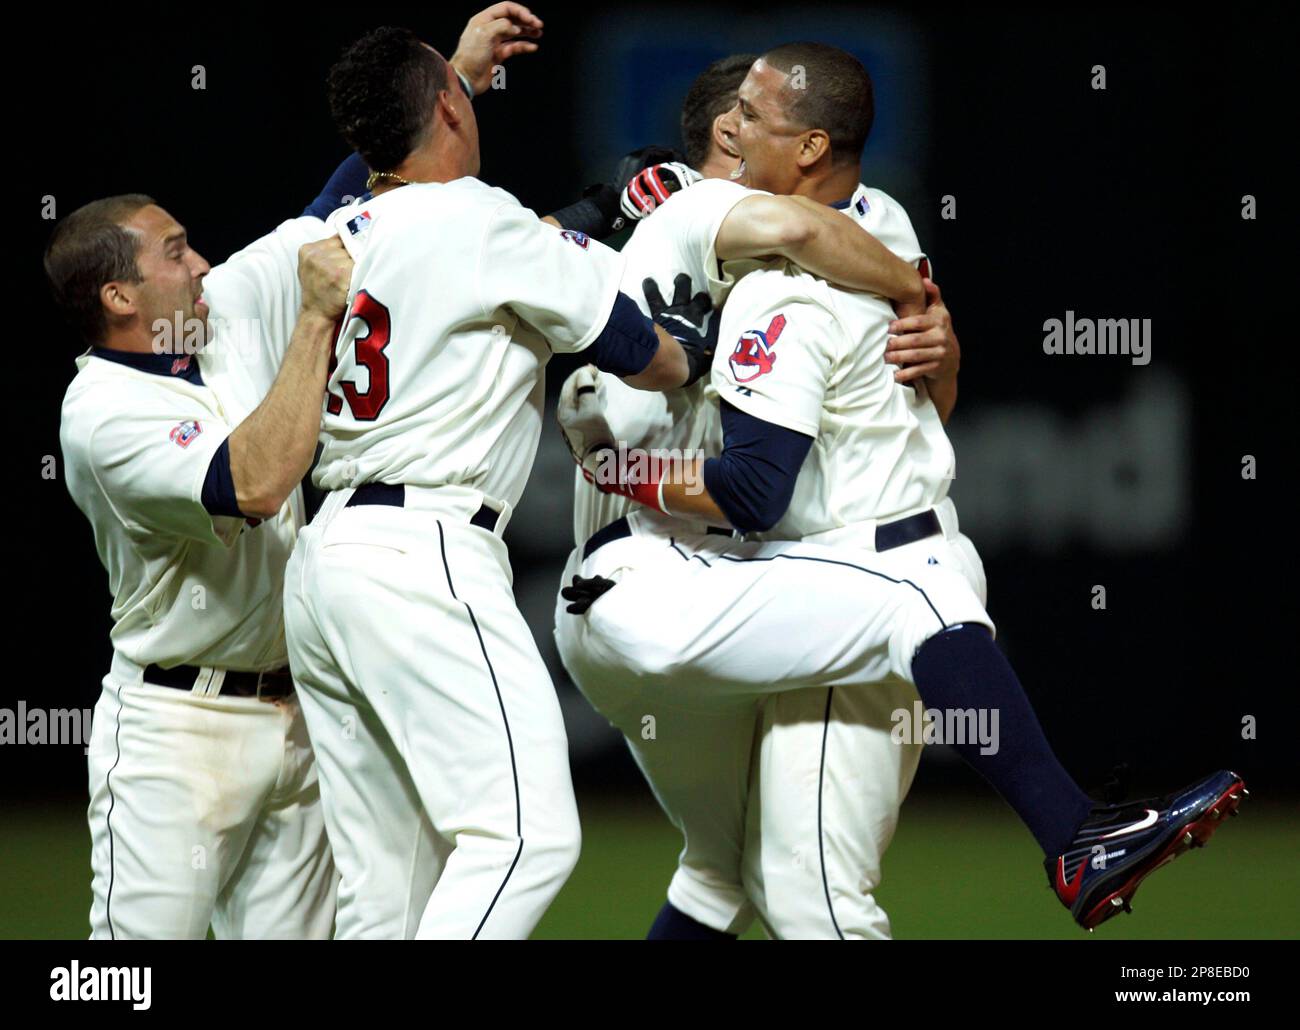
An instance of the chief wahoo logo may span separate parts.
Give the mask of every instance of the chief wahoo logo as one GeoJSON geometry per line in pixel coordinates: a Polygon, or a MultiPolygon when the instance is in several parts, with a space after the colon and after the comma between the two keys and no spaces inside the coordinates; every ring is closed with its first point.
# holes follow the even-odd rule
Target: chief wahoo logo
{"type": "Polygon", "coordinates": [[[786,318],[782,313],[773,318],[766,331],[750,330],[742,334],[729,360],[733,377],[739,383],[748,383],[771,371],[777,357],[774,348],[786,324],[786,318]]]}

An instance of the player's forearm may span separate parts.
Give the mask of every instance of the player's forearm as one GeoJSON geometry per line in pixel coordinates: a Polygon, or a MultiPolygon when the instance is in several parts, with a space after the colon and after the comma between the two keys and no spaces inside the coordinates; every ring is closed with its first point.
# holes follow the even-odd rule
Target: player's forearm
{"type": "Polygon", "coordinates": [[[266,519],[276,514],[310,467],[319,434],[321,407],[332,345],[337,326],[330,318],[312,311],[302,311],[299,316],[283,364],[270,391],[259,406],[232,432],[229,441],[231,472],[240,511],[249,516],[266,519]]]}
{"type": "Polygon", "coordinates": [[[925,301],[920,274],[853,221],[832,209],[804,197],[750,196],[736,204],[721,225],[714,249],[721,260],[766,257],[785,257],[811,273],[846,288],[871,292],[892,300],[919,303],[925,301]]]}
{"type": "Polygon", "coordinates": [[[675,389],[684,385],[690,374],[690,365],[685,351],[680,343],[659,326],[655,324],[654,329],[659,345],[648,365],[638,373],[622,378],[626,384],[637,389],[652,391],[662,391],[675,389]]]}
{"type": "Polygon", "coordinates": [[[942,422],[946,425],[955,406],[958,392],[957,378],[955,375],[944,379],[938,380],[925,379],[926,387],[930,397],[936,408],[942,422]]]}
{"type": "Polygon", "coordinates": [[[675,463],[664,484],[662,493],[664,506],[667,512],[673,515],[686,518],[697,518],[715,525],[730,525],[729,520],[713,499],[704,485],[703,470],[703,460],[697,459],[690,462],[675,463]]]}
{"type": "Polygon", "coordinates": [[[925,296],[920,273],[852,220],[830,208],[804,197],[785,198],[801,208],[811,231],[782,250],[782,255],[813,274],[845,288],[869,292],[903,303],[924,301],[925,296]]]}

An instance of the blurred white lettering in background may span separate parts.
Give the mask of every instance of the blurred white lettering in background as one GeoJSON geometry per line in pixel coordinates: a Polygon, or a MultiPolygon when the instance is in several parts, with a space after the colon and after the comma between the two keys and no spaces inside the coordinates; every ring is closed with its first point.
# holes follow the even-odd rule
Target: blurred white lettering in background
{"type": "Polygon", "coordinates": [[[1029,401],[994,404],[973,399],[958,407],[948,428],[957,456],[957,475],[950,492],[957,506],[961,527],[985,556],[1010,545],[1047,552],[1080,543],[1105,551],[1159,550],[1176,545],[1190,522],[1191,397],[1186,384],[1172,375],[1133,376],[1127,391],[1114,401],[1095,403],[1075,414],[1065,414],[1044,403],[1029,401]]]}

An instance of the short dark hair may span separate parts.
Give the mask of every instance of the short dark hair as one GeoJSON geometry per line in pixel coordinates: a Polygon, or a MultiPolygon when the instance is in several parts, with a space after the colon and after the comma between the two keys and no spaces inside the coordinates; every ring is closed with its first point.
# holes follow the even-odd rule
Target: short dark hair
{"type": "Polygon", "coordinates": [[[852,55],[836,47],[814,42],[800,42],[780,45],[762,55],[764,62],[789,75],[798,67],[804,88],[788,90],[792,101],[786,110],[790,118],[807,129],[821,129],[827,133],[831,146],[832,162],[858,161],[874,121],[874,101],[872,81],[864,66],[852,55]]]}
{"type": "Polygon", "coordinates": [[[739,54],[722,58],[709,65],[694,81],[688,91],[681,110],[681,133],[687,164],[698,169],[707,160],[712,144],[712,132],[714,120],[735,106],[738,89],[758,55],[754,54],[739,54]]]}
{"type": "Polygon", "coordinates": [[[55,300],[72,326],[90,344],[102,343],[108,331],[108,319],[100,299],[100,290],[107,282],[122,281],[136,283],[143,280],[137,262],[140,238],[121,224],[142,208],[157,203],[145,194],[132,193],[96,200],[78,208],[58,223],[47,244],[44,255],[44,270],[55,300]]]}
{"type": "Polygon", "coordinates": [[[439,92],[448,88],[447,63],[435,52],[426,47],[413,32],[406,28],[382,27],[370,31],[348,47],[328,73],[327,93],[332,117],[341,136],[376,171],[392,171],[423,142],[431,126],[434,100],[439,92]]]}

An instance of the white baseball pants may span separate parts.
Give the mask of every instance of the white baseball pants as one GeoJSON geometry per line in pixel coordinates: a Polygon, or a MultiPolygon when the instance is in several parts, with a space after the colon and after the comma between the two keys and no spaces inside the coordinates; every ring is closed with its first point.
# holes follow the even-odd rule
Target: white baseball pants
{"type": "Polygon", "coordinates": [[[470,524],[467,504],[453,492],[406,489],[406,507],[345,506],[352,490],[333,492],[298,540],[286,574],[286,626],[292,665],[319,765],[326,824],[341,877],[336,935],[340,938],[526,938],[576,865],[581,838],[568,765],[567,741],[554,688],[527,625],[515,606],[506,547],[498,536],[470,524]]]}
{"type": "Polygon", "coordinates": [[[88,814],[92,843],[91,939],[203,939],[210,925],[216,938],[328,939],[333,921],[336,879],[325,834],[316,770],[299,706],[294,698],[273,702],[241,697],[210,697],[142,682],[139,668],[117,658],[97,703],[88,752],[90,799],[88,814]]]}
{"type": "Polygon", "coordinates": [[[945,534],[885,552],[797,543],[747,543],[712,535],[666,536],[633,515],[634,536],[606,544],[584,561],[575,550],[563,577],[601,575],[618,582],[580,617],[557,605],[556,637],[565,666],[593,705],[623,732],[670,819],[684,831],[685,845],[668,896],[675,907],[712,928],[738,933],[750,921],[752,903],[773,937],[887,938],[890,924],[871,894],[881,880],[880,863],[919,760],[920,744],[894,742],[889,714],[912,703],[911,658],[922,643],[944,626],[973,621],[993,627],[983,606],[983,573],[973,546],[959,532],[948,504],[940,511],[945,534]]]}

